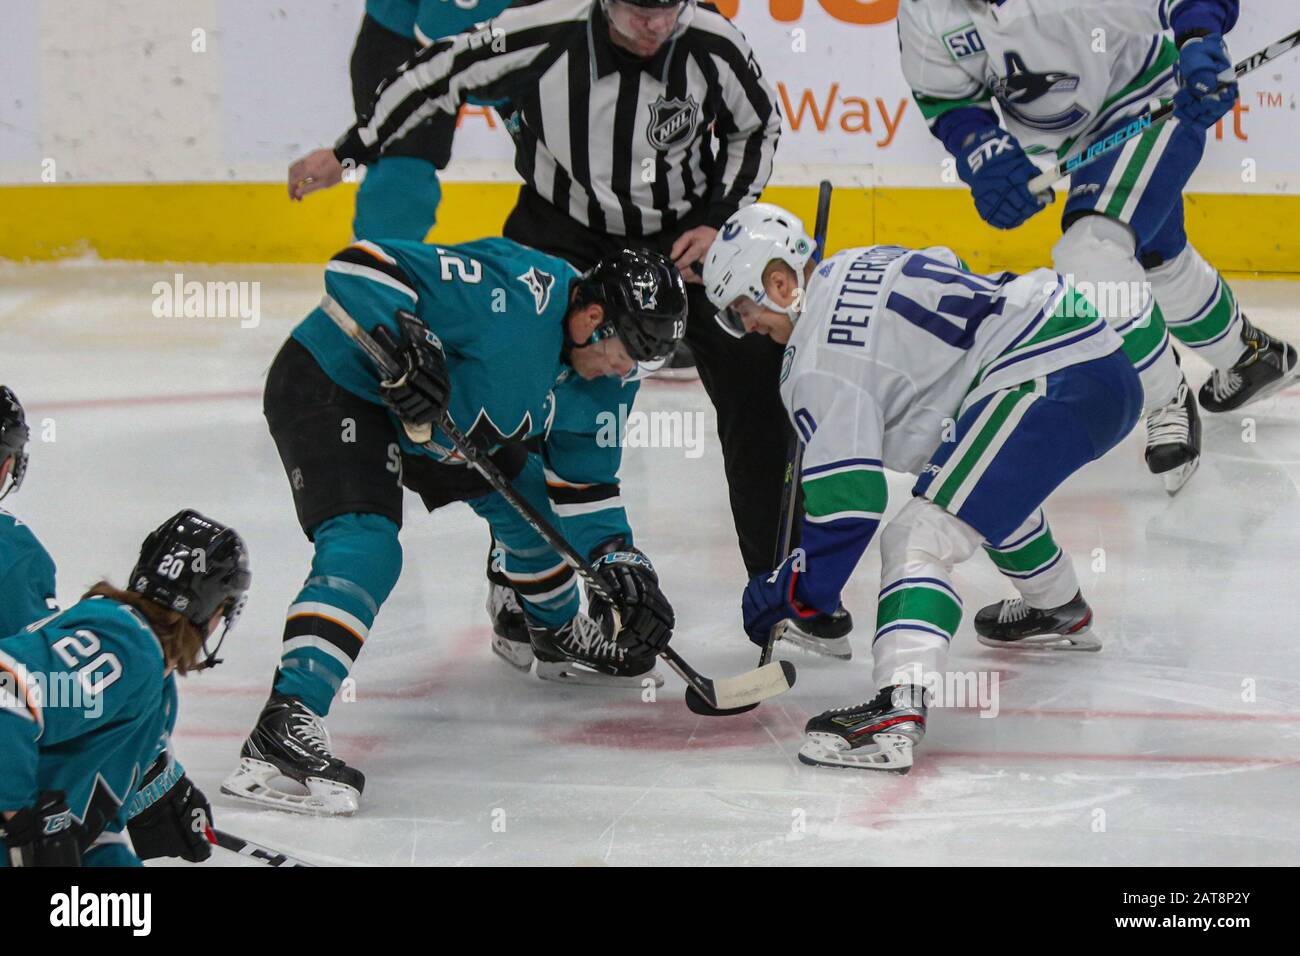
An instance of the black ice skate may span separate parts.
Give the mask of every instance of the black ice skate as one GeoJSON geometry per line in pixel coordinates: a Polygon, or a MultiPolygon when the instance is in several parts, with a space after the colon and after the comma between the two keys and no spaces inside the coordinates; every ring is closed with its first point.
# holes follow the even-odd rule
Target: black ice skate
{"type": "Polygon", "coordinates": [[[320,718],[298,698],[273,692],[249,737],[242,747],[239,768],[222,782],[221,791],[229,795],[282,810],[318,815],[350,815],[357,810],[364,785],[364,775],[331,754],[328,735],[320,718]],[[297,792],[283,790],[271,785],[277,778],[287,778],[299,785],[297,792]]]}
{"type": "Polygon", "coordinates": [[[1235,410],[1250,402],[1265,398],[1292,382],[1300,372],[1297,366],[1297,351],[1294,347],[1259,330],[1243,317],[1243,326],[1241,336],[1245,351],[1235,364],[1226,370],[1215,370],[1199,391],[1200,402],[1206,410],[1215,413],[1235,410]]]}
{"type": "Polygon", "coordinates": [[[1001,648],[1096,651],[1102,647],[1099,639],[1091,633],[1092,611],[1079,592],[1069,602],[1049,610],[1032,608],[1021,598],[1009,599],[987,606],[976,614],[974,624],[979,642],[985,646],[1001,648]]]}
{"type": "Polygon", "coordinates": [[[527,673],[533,664],[534,657],[524,613],[513,588],[490,580],[486,609],[493,628],[492,651],[512,666],[527,673]]]}
{"type": "Polygon", "coordinates": [[[1198,467],[1200,455],[1201,427],[1195,399],[1184,379],[1180,384],[1174,399],[1168,404],[1150,412],[1146,418],[1147,438],[1145,457],[1149,470],[1163,479],[1167,492],[1172,496],[1183,487],[1198,467]]]}
{"type": "Polygon", "coordinates": [[[789,618],[782,622],[778,638],[803,649],[819,654],[845,660],[851,659],[852,652],[848,636],[854,625],[850,614],[841,604],[833,614],[820,614],[808,619],[789,618]]]}
{"type": "Polygon", "coordinates": [[[598,686],[624,686],[640,688],[645,679],[651,679],[656,687],[663,686],[663,679],[654,669],[654,657],[630,657],[622,645],[606,636],[598,623],[582,612],[557,630],[528,621],[528,629],[537,663],[537,676],[542,679],[568,683],[598,686]]]}
{"type": "Polygon", "coordinates": [[[913,684],[898,684],[881,689],[875,699],[863,704],[830,710],[809,720],[805,727],[806,738],[799,752],[799,760],[808,765],[907,773],[913,765],[913,748],[925,737],[926,709],[923,687],[913,684]]]}

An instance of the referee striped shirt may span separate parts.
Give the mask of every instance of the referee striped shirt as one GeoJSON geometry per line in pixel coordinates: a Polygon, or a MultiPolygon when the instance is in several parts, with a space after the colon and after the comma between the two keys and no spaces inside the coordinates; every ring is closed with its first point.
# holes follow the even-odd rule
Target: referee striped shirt
{"type": "Polygon", "coordinates": [[[757,199],[769,177],[780,130],[780,108],[742,33],[710,3],[686,4],[673,34],[653,58],[639,59],[613,45],[599,0],[543,0],[531,5],[511,8],[474,30],[435,42],[382,84],[373,112],[339,140],[334,150],[339,161],[370,162],[417,125],[438,112],[455,113],[467,98],[508,103],[499,107],[516,144],[516,168],[526,183],[557,208],[593,231],[637,238],[670,229],[691,211],[704,211],[703,223],[718,228],[735,210],[757,199]]]}

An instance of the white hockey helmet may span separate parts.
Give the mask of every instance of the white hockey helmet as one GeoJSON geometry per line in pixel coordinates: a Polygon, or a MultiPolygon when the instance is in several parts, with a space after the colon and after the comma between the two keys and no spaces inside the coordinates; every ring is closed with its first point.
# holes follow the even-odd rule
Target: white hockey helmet
{"type": "Polygon", "coordinates": [[[801,220],[786,210],[773,204],[758,202],[741,208],[726,221],[714,241],[705,260],[702,278],[709,298],[719,309],[717,320],[727,332],[737,337],[743,336],[745,331],[739,317],[730,307],[739,297],[746,296],[756,303],[797,319],[797,305],[782,308],[768,300],[761,276],[771,260],[781,260],[795,271],[799,290],[803,289],[804,267],[815,251],[815,244],[805,231],[801,220]]]}

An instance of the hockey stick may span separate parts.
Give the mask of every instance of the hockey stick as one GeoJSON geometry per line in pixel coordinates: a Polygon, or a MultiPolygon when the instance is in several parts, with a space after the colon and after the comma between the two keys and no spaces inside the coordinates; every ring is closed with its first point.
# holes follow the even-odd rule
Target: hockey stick
{"type": "Polygon", "coordinates": [[[315,868],[315,865],[234,835],[211,827],[207,831],[209,841],[215,845],[240,855],[250,857],[274,867],[298,867],[315,868]]]}
{"type": "MultiPolygon", "coordinates": [[[[803,445],[796,430],[792,432],[783,484],[779,526],[772,567],[778,567],[788,556],[796,509],[797,489],[802,468],[803,445]]],[[[828,231],[832,184],[824,179],[819,185],[818,203],[814,228],[814,261],[820,262],[825,255],[826,239],[828,231]]],[[[759,665],[763,666],[770,662],[775,645],[786,624],[783,620],[772,628],[767,641],[760,654],[759,665]]]]}
{"type": "MultiPolygon", "coordinates": [[[[1153,100],[1148,111],[1135,118],[1124,128],[1091,144],[1084,152],[1063,161],[1030,181],[1027,188],[1036,195],[1042,196],[1057,182],[1069,176],[1075,171],[1120,148],[1131,139],[1141,135],[1148,129],[1168,121],[1175,111],[1172,101],[1161,104],[1153,100]]],[[[1238,79],[1300,45],[1300,29],[1234,65],[1234,73],[1238,79]]]]}
{"type": "MultiPolygon", "coordinates": [[[[582,580],[590,592],[607,601],[614,616],[614,634],[621,628],[615,599],[593,569],[529,502],[520,497],[492,461],[460,431],[446,411],[434,423],[452,442],[456,450],[525,520],[582,580]]],[[[713,680],[700,674],[670,647],[664,647],[658,654],[699,696],[711,712],[748,705],[788,691],[794,682],[794,667],[771,665],[728,678],[713,680]]],[[[320,306],[340,329],[360,346],[388,381],[402,373],[392,357],[330,296],[325,295],[320,306]]],[[[422,446],[440,451],[429,439],[422,446]]]]}

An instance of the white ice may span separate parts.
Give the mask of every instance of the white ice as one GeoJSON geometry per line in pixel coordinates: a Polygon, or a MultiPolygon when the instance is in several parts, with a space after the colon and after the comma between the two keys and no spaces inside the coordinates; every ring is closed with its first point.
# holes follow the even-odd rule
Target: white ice
{"type": "MultiPolygon", "coordinates": [[[[873,547],[844,596],[857,622],[851,663],[788,653],[801,670],[794,690],[742,717],[710,720],[689,713],[673,673],[652,704],[633,692],[559,687],[513,671],[492,655],[483,604],[486,528],[461,504],[429,516],[408,501],[403,579],[381,613],[355,670],[356,702],[338,702],[327,720],[337,752],[368,776],[362,809],[353,819],[317,819],[243,807],[217,791],[266,695],[279,651],[282,618],[307,569],[311,549],[295,523],[288,486],[260,413],[260,380],[284,337],[320,296],[318,267],[182,267],[82,263],[0,267],[0,377],[26,401],[34,431],[27,485],[4,504],[33,525],[59,563],[59,597],[67,604],[100,575],[122,581],[147,530],[184,505],[235,525],[250,542],[255,580],[248,609],[216,670],[182,681],[177,753],[213,802],[218,826],[321,864],[1165,864],[1300,863],[1296,794],[1300,787],[1300,387],[1239,413],[1205,419],[1203,466],[1186,489],[1172,500],[1141,464],[1141,427],[1108,457],[1072,478],[1047,505],[1058,540],[1072,553],[1105,646],[1100,654],[1019,656],[978,646],[968,623],[973,611],[1012,592],[982,555],[956,572],[968,613],[949,658],[953,670],[997,676],[998,717],[981,718],[978,707],[934,710],[915,770],[906,777],[806,768],[795,757],[808,716],[870,696],[870,642],[880,561],[873,547]],[[189,279],[260,282],[260,324],[242,329],[238,319],[154,318],[152,285],[179,272],[189,279]]],[[[631,448],[625,456],[624,495],[640,544],[655,560],[680,621],[675,646],[704,672],[723,676],[752,667],[756,655],[738,627],[742,582],[710,407],[699,384],[649,383],[637,407],[703,414],[707,433],[702,457],[681,449],[631,448]]],[[[1300,342],[1297,283],[1236,281],[1249,314],[1261,326],[1300,342]]],[[[905,501],[909,479],[893,476],[891,513],[905,501]]],[[[1194,386],[1209,370],[1193,356],[1184,361],[1194,386]]],[[[213,863],[239,862],[218,850],[213,863]]]]}

